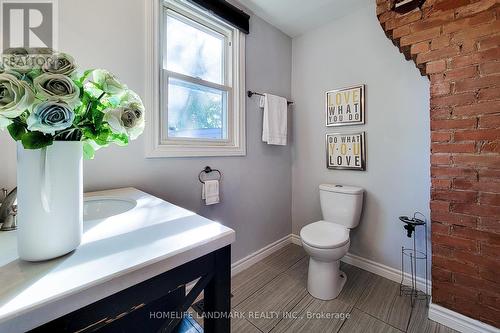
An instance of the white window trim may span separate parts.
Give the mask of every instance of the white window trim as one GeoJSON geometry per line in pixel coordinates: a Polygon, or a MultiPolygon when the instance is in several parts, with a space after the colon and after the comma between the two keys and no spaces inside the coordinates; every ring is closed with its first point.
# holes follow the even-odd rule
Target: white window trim
{"type": "Polygon", "coordinates": [[[162,67],[161,23],[163,19],[163,0],[146,0],[146,50],[145,87],[146,125],[145,130],[146,158],[175,157],[202,157],[225,156],[246,156],[245,115],[245,38],[243,33],[237,30],[237,37],[233,41],[239,45],[233,45],[237,58],[232,61],[238,61],[237,71],[233,73],[233,85],[232,90],[234,97],[232,126],[233,132],[228,129],[228,138],[229,144],[218,142],[211,143],[207,140],[200,141],[199,146],[185,140],[180,140],[174,144],[169,144],[162,143],[161,132],[161,116],[162,112],[161,105],[160,90],[162,79],[160,74],[162,67]]]}

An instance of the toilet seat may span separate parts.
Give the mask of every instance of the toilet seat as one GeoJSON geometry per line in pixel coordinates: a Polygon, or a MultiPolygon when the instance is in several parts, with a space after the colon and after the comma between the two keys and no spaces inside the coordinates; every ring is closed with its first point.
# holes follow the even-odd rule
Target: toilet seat
{"type": "Polygon", "coordinates": [[[324,249],[331,249],[343,246],[349,242],[349,230],[343,226],[332,222],[323,221],[319,221],[307,225],[301,229],[300,236],[303,242],[312,247],[324,249]]]}

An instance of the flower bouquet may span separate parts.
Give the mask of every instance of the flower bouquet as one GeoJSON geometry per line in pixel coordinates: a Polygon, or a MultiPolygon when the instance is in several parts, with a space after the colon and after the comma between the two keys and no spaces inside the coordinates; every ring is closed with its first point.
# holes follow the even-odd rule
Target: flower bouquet
{"type": "Polygon", "coordinates": [[[117,80],[113,74],[101,69],[92,69],[79,73],[72,57],[63,53],[40,52],[40,50],[15,49],[12,53],[3,54],[3,67],[0,73],[0,129],[7,128],[13,139],[22,142],[24,149],[40,149],[51,145],[55,141],[82,141],[84,158],[93,158],[96,149],[114,143],[121,145],[126,145],[141,134],[144,128],[144,106],[138,95],[117,80]]]}
{"type": "Polygon", "coordinates": [[[17,143],[17,186],[18,252],[21,259],[36,261],[51,259],[70,252],[79,246],[82,237],[83,223],[83,201],[82,158],[93,159],[96,150],[112,143],[126,145],[141,134],[144,128],[144,107],[139,96],[117,80],[113,74],[101,69],[92,69],[80,72],[71,56],[45,49],[12,49],[2,55],[0,74],[0,129],[6,129],[17,143]]]}

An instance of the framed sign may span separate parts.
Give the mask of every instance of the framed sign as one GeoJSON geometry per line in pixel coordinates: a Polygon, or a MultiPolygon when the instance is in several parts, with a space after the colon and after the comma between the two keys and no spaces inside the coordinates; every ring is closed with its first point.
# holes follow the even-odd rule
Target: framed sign
{"type": "Polygon", "coordinates": [[[327,168],[332,169],[342,169],[363,171],[366,169],[365,148],[365,132],[359,133],[334,133],[326,135],[326,148],[327,168]]]}
{"type": "Polygon", "coordinates": [[[355,125],[364,124],[365,122],[364,111],[364,97],[365,85],[359,85],[326,92],[326,126],[334,126],[355,125]]]}

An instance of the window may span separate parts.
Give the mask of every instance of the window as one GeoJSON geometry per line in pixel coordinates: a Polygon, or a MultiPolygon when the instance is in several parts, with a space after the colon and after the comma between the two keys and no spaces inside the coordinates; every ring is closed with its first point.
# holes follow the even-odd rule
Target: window
{"type": "Polygon", "coordinates": [[[152,45],[151,57],[155,63],[154,48],[158,49],[158,57],[152,71],[152,88],[158,92],[158,98],[151,96],[153,106],[156,102],[158,107],[150,109],[153,114],[148,123],[148,157],[194,156],[225,156],[245,154],[244,111],[244,38],[242,33],[201,9],[181,0],[169,0],[162,3],[157,13],[159,30],[156,35],[158,39],[156,45],[152,45]]]}

